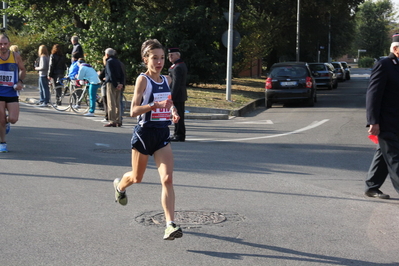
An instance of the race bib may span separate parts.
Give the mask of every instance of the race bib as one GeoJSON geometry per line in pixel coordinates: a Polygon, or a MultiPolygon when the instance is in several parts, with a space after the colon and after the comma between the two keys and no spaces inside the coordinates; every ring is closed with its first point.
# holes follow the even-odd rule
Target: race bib
{"type": "Polygon", "coordinates": [[[0,86],[4,86],[13,87],[14,83],[14,72],[12,71],[0,71],[0,86]]]}
{"type": "MultiPolygon", "coordinates": [[[[170,120],[171,113],[170,109],[162,108],[157,108],[156,110],[151,112],[151,121],[165,121],[170,120]]],[[[154,102],[167,100],[170,93],[170,92],[165,92],[161,93],[154,93],[154,102]]]]}

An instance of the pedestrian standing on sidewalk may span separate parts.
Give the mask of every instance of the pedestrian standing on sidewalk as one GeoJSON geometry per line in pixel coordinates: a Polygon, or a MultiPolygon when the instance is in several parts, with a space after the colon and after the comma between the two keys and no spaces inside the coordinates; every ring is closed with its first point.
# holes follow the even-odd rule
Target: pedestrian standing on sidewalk
{"type": "Polygon", "coordinates": [[[38,83],[39,85],[39,97],[40,95],[39,107],[44,107],[48,106],[50,99],[50,93],[48,81],[48,77],[47,75],[49,67],[49,54],[46,46],[44,45],[40,45],[38,51],[39,62],[39,66],[35,67],[35,70],[38,71],[39,77],[38,83]]]}
{"type": "Polygon", "coordinates": [[[135,126],[132,139],[132,171],[125,173],[121,179],[117,178],[114,180],[115,198],[122,206],[127,204],[126,188],[133,184],[141,182],[143,178],[148,162],[149,156],[154,155],[154,159],[160,176],[162,188],[161,201],[166,221],[166,227],[163,240],[171,240],[182,237],[183,234],[181,228],[174,223],[175,201],[175,197],[173,185],[173,155],[169,137],[170,133],[169,126],[172,118],[173,122],[177,123],[180,118],[170,98],[170,90],[169,85],[171,81],[169,77],[160,75],[165,63],[165,54],[164,47],[155,38],[142,43],[141,52],[142,59],[147,68],[146,72],[139,75],[136,81],[133,98],[131,105],[130,116],[138,118],[138,124],[135,126]]]}
{"type": "Polygon", "coordinates": [[[51,81],[54,86],[59,86],[56,90],[56,95],[57,105],[61,104],[60,98],[62,93],[62,88],[61,79],[64,77],[66,68],[65,59],[61,46],[59,44],[55,44],[52,48],[50,58],[48,77],[51,81]]]}
{"type": "Polygon", "coordinates": [[[83,49],[79,42],[79,37],[75,35],[71,37],[71,42],[73,46],[71,53],[71,63],[72,63],[80,58],[84,58],[84,54],[83,49]]]}
{"type": "Polygon", "coordinates": [[[181,56],[179,48],[168,48],[168,56],[169,60],[173,65],[169,69],[169,75],[172,79],[171,88],[172,99],[175,107],[177,108],[177,111],[180,116],[179,122],[174,125],[174,133],[172,137],[171,136],[171,141],[179,141],[184,142],[186,137],[186,132],[184,116],[185,110],[185,101],[187,101],[187,91],[186,86],[187,70],[187,66],[181,58],[181,56]]]}
{"type": "Polygon", "coordinates": [[[84,115],[86,116],[94,116],[95,109],[96,107],[96,103],[97,91],[100,86],[100,80],[97,72],[90,64],[84,63],[86,62],[82,58],[78,60],[79,67],[79,71],[77,77],[78,80],[86,80],[89,82],[88,95],[89,93],[90,107],[89,112],[84,115]]]}
{"type": "Polygon", "coordinates": [[[105,80],[105,73],[106,59],[107,59],[105,55],[103,58],[103,62],[104,68],[100,71],[98,71],[98,74],[101,81],[101,94],[102,96],[101,101],[103,106],[104,112],[104,119],[101,121],[106,122],[108,122],[108,116],[107,97],[107,88],[105,80]]]}
{"type": "Polygon", "coordinates": [[[372,70],[366,96],[366,105],[368,132],[371,135],[378,136],[378,146],[369,169],[366,181],[366,185],[365,196],[383,199],[390,199],[389,195],[382,192],[380,188],[383,184],[388,174],[396,191],[399,193],[399,98],[398,90],[399,84],[399,34],[395,34],[391,44],[389,56],[375,63],[372,70]]]}
{"type": "Polygon", "coordinates": [[[107,97],[107,107],[108,117],[109,123],[104,125],[106,127],[118,127],[122,126],[121,115],[120,116],[121,106],[120,101],[121,95],[121,91],[123,88],[125,79],[121,63],[116,57],[116,51],[110,47],[105,50],[106,63],[105,68],[105,77],[107,97]]]}
{"type": "Polygon", "coordinates": [[[14,124],[18,121],[19,115],[19,91],[23,89],[23,81],[26,75],[26,71],[22,59],[18,53],[9,51],[10,43],[8,36],[4,34],[0,34],[0,72],[2,72],[4,76],[10,77],[10,80],[6,81],[0,81],[0,152],[3,153],[8,152],[6,140],[6,135],[10,130],[10,124],[14,124]]]}

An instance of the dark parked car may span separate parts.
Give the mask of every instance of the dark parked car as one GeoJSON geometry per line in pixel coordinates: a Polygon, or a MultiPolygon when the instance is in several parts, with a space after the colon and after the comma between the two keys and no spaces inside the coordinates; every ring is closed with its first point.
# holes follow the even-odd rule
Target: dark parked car
{"type": "Polygon", "coordinates": [[[329,89],[337,88],[338,83],[336,74],[332,65],[328,63],[308,63],[310,69],[316,81],[317,86],[320,87],[326,87],[329,89]]]}
{"type": "Polygon", "coordinates": [[[343,81],[345,81],[345,71],[341,63],[339,62],[332,62],[330,63],[334,66],[337,76],[338,80],[343,81]]]}
{"type": "Polygon", "coordinates": [[[315,80],[310,71],[308,64],[303,62],[286,62],[282,63],[276,63],[272,65],[265,84],[265,94],[266,108],[271,108],[273,103],[277,103],[278,102],[283,103],[297,101],[305,101],[310,106],[314,106],[314,104],[317,100],[317,89],[315,80]]]}
{"type": "Polygon", "coordinates": [[[348,65],[347,62],[340,62],[344,69],[345,73],[345,78],[346,80],[350,80],[350,70],[351,66],[348,65]]]}

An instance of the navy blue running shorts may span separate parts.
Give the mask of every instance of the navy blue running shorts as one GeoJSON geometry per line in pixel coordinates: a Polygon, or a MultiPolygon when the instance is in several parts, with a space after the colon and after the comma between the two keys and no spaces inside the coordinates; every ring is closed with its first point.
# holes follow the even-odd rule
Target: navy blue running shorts
{"type": "Polygon", "coordinates": [[[132,149],[135,149],[141,153],[145,155],[152,155],[158,150],[164,147],[170,143],[170,132],[169,127],[160,128],[148,127],[141,127],[140,125],[136,125],[133,131],[133,135],[131,141],[132,149]]]}
{"type": "Polygon", "coordinates": [[[18,102],[19,102],[19,98],[18,96],[12,97],[6,97],[0,96],[0,101],[3,101],[7,103],[18,102]]]}

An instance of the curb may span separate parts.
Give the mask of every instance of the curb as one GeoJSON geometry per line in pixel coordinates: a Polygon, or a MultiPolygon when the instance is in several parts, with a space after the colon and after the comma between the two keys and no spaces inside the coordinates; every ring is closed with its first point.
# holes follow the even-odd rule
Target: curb
{"type": "Polygon", "coordinates": [[[195,107],[186,106],[186,110],[190,112],[185,114],[185,119],[192,119],[215,120],[226,120],[230,119],[234,117],[240,117],[255,110],[257,108],[261,106],[265,106],[265,98],[260,98],[251,102],[245,106],[239,109],[232,110],[224,109],[209,108],[195,107]]]}

